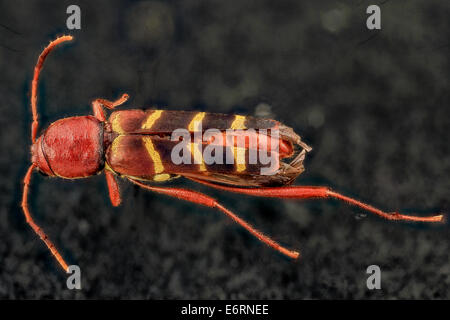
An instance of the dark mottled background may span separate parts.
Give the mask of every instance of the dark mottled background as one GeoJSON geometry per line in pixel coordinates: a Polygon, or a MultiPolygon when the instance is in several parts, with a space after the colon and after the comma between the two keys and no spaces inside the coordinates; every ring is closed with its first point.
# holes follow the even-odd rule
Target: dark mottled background
{"type": "Polygon", "coordinates": [[[65,286],[66,278],[45,247],[28,226],[20,210],[21,180],[30,161],[30,122],[29,95],[32,72],[38,54],[50,40],[69,31],[65,28],[67,5],[76,3],[82,7],[82,30],[73,32],[77,41],[60,48],[50,56],[43,73],[39,94],[41,129],[61,117],[91,113],[90,101],[98,97],[113,99],[125,91],[132,97],[126,107],[158,107],[270,116],[292,126],[314,149],[305,162],[307,169],[296,184],[328,185],[388,210],[401,209],[408,213],[450,212],[449,81],[450,2],[446,1],[184,1],[0,1],[0,92],[1,102],[0,131],[0,298],[258,298],[269,299],[338,298],[390,299],[395,298],[450,298],[449,226],[388,222],[336,201],[287,201],[251,198],[212,190],[180,179],[172,185],[191,187],[214,196],[256,226],[289,247],[301,249],[303,257],[299,262],[291,261],[263,245],[217,211],[150,193],[121,181],[124,204],[116,209],[109,204],[104,176],[72,181],[33,176],[30,205],[36,218],[70,263],[78,264],[82,271],[82,291],[68,291],[65,286]],[[382,31],[369,31],[365,26],[367,5],[379,3],[382,11],[382,31]],[[375,263],[382,269],[382,291],[369,291],[366,287],[366,268],[375,263]]]}

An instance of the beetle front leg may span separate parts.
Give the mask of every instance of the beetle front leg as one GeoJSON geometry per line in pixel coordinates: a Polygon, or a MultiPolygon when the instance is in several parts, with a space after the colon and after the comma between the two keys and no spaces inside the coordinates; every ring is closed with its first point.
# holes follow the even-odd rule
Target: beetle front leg
{"type": "Polygon", "coordinates": [[[94,114],[95,117],[99,120],[103,122],[107,120],[106,119],[103,108],[101,107],[103,106],[109,109],[112,109],[124,103],[128,100],[129,96],[128,94],[124,93],[120,98],[114,101],[110,101],[105,99],[96,99],[92,102],[92,106],[94,114]]]}

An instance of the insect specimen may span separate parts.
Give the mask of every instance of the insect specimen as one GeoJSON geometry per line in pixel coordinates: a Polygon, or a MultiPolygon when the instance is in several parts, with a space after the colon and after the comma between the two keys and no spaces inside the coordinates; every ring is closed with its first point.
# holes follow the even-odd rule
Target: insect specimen
{"type": "Polygon", "coordinates": [[[54,122],[38,137],[37,91],[39,75],[48,54],[59,44],[72,40],[72,36],[62,36],[51,42],[43,51],[37,61],[32,82],[31,105],[33,120],[31,128],[31,164],[24,178],[22,206],[27,222],[45,243],[64,270],[68,271],[68,265],[44,232],[32,219],[28,206],[28,193],[31,176],[35,168],[46,175],[68,179],[83,178],[105,172],[111,202],[116,207],[122,202],[116,178],[119,176],[145,189],[220,210],[265,244],[294,259],[299,257],[299,252],[285,248],[247,223],[214,199],[202,193],[182,188],[161,187],[155,184],[181,176],[217,189],[254,196],[293,199],[318,198],[335,198],[390,220],[404,220],[426,222],[442,221],[443,215],[424,217],[404,215],[396,212],[386,212],[336,192],[327,187],[303,186],[291,186],[292,181],[305,170],[303,164],[306,155],[311,149],[292,129],[274,120],[237,115],[145,109],[113,111],[107,120],[103,107],[113,109],[127,101],[128,95],[124,94],[116,101],[97,99],[92,102],[93,115],[64,118],[54,122]],[[217,146],[226,148],[225,161],[231,153],[231,163],[226,161],[208,162],[201,151],[211,146],[218,150],[217,146]],[[262,174],[263,164],[248,160],[253,151],[257,151],[260,155],[270,153],[273,161],[271,174],[262,174]],[[183,142],[190,152],[187,158],[194,161],[190,163],[174,163],[173,150],[183,142]],[[190,137],[205,133],[214,128],[216,135],[191,142],[190,137]],[[182,128],[187,135],[172,139],[173,133],[182,128]],[[237,143],[240,132],[247,134],[242,145],[237,143]],[[229,143],[227,133],[231,130],[237,137],[229,143]]]}

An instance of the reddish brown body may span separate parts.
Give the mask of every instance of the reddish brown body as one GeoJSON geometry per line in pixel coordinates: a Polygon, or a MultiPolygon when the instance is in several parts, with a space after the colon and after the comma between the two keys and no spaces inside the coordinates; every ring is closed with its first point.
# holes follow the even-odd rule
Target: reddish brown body
{"type": "MultiPolygon", "coordinates": [[[[171,151],[179,141],[170,141],[170,133],[178,128],[188,128],[190,123],[198,116],[198,112],[178,112],[162,110],[136,110],[114,111],[108,121],[102,121],[92,116],[81,116],[62,119],[55,122],[48,127],[32,146],[32,161],[46,175],[70,179],[83,178],[97,174],[103,170],[106,164],[107,170],[116,174],[152,181],[158,175],[158,181],[162,181],[161,175],[165,174],[166,180],[174,176],[181,175],[204,176],[205,180],[219,180],[223,183],[234,184],[233,180],[245,181],[247,185],[263,185],[267,186],[284,185],[291,181],[303,171],[302,161],[306,151],[297,152],[294,166],[277,161],[276,174],[265,177],[260,174],[261,164],[244,164],[243,170],[238,170],[238,163],[227,164],[224,158],[223,164],[174,164],[171,159],[171,151]],[[147,119],[152,119],[152,126],[144,129],[147,119]],[[178,116],[173,123],[169,120],[174,116],[178,116]],[[154,118],[155,112],[159,114],[158,120],[154,118]]],[[[205,117],[203,131],[213,128],[224,131],[232,125],[234,117],[241,117],[245,126],[260,126],[264,128],[281,130],[280,144],[282,148],[277,159],[281,160],[294,155],[294,143],[306,146],[292,130],[276,121],[249,117],[204,113],[205,117]]],[[[203,142],[202,149],[212,142],[203,142]]],[[[248,159],[249,147],[243,156],[248,159]]],[[[256,133],[257,138],[262,134],[256,133]]],[[[193,163],[195,157],[191,155],[193,163]]]]}
{"type": "Polygon", "coordinates": [[[42,172],[50,176],[57,176],[70,179],[87,177],[96,174],[102,170],[104,166],[104,145],[103,141],[104,131],[104,125],[96,118],[92,116],[81,116],[62,119],[55,122],[38,138],[36,143],[32,147],[32,162],[37,164],[42,172]]]}
{"type": "Polygon", "coordinates": [[[396,212],[386,212],[354,199],[344,196],[325,187],[305,186],[289,186],[298,175],[304,171],[303,163],[306,153],[311,150],[292,129],[274,120],[232,115],[208,113],[159,110],[129,110],[113,112],[107,121],[103,108],[113,109],[125,102],[129,96],[125,94],[115,102],[102,99],[97,99],[92,102],[94,116],[81,116],[62,119],[53,123],[36,139],[38,125],[37,106],[37,87],[39,75],[46,57],[55,46],[63,42],[72,40],[72,36],[63,36],[50,43],[41,54],[36,65],[32,86],[31,102],[33,117],[31,134],[32,146],[32,164],[25,175],[22,207],[27,221],[36,233],[40,236],[62,267],[67,270],[68,266],[53,244],[39,226],[33,220],[28,208],[28,188],[33,170],[37,168],[47,175],[70,179],[87,177],[105,171],[111,201],[114,206],[120,205],[121,199],[116,177],[120,176],[145,189],[220,210],[264,243],[284,254],[292,258],[298,258],[299,252],[285,248],[253,227],[209,196],[188,189],[152,186],[141,182],[164,181],[177,176],[182,176],[217,189],[255,196],[297,199],[312,198],[333,198],[341,200],[390,220],[403,220],[429,222],[441,221],[443,216],[422,217],[402,215],[396,212]],[[181,128],[185,128],[189,136],[213,128],[219,131],[219,137],[228,129],[235,130],[240,136],[244,130],[254,129],[270,131],[251,132],[244,144],[239,146],[233,143],[225,145],[231,150],[236,162],[230,164],[226,162],[209,164],[196,152],[208,146],[220,143],[214,139],[194,143],[190,152],[193,160],[200,160],[196,164],[174,164],[171,159],[171,152],[177,142],[170,139],[171,132],[181,128]],[[276,161],[270,175],[261,174],[262,164],[236,160],[249,159],[249,154],[254,148],[259,151],[275,153],[276,161]],[[259,141],[277,141],[277,152],[259,141]],[[249,143],[254,137],[257,143],[249,143]],[[280,135],[273,135],[274,129],[280,135]]]}

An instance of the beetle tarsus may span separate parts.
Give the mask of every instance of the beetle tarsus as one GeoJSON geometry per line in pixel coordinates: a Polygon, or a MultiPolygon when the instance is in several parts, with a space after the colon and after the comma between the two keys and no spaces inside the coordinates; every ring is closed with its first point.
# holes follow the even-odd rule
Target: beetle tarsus
{"type": "Polygon", "coordinates": [[[371,212],[384,218],[390,220],[396,220],[422,222],[441,222],[443,219],[443,215],[438,215],[426,217],[407,215],[401,214],[397,212],[385,212],[372,206],[352,198],[343,195],[333,191],[329,190],[327,195],[336,199],[341,200],[349,204],[363,209],[369,212],[371,212]]]}
{"type": "Polygon", "coordinates": [[[106,177],[109,194],[112,205],[118,207],[121,203],[121,199],[120,192],[116,177],[115,176],[111,171],[107,170],[105,170],[105,175],[106,177]]]}

